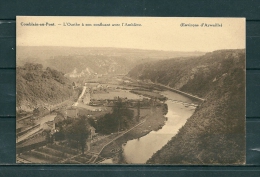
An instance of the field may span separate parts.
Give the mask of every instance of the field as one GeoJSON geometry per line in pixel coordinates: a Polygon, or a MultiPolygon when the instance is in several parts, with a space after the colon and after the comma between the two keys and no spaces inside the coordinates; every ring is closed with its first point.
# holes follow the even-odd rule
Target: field
{"type": "Polygon", "coordinates": [[[99,100],[103,100],[106,99],[110,100],[114,99],[114,98],[119,96],[121,98],[136,99],[142,99],[143,97],[130,92],[126,90],[121,90],[117,91],[113,91],[108,93],[104,93],[94,94],[92,95],[91,99],[99,100]]]}
{"type": "Polygon", "coordinates": [[[148,97],[153,98],[163,99],[166,98],[158,93],[150,91],[138,90],[132,90],[129,92],[133,92],[131,93],[141,95],[148,97]]]}
{"type": "Polygon", "coordinates": [[[100,108],[103,110],[101,111],[93,111],[80,108],[78,109],[79,111],[79,115],[86,116],[90,115],[95,117],[99,117],[105,114],[110,113],[111,113],[112,109],[111,107],[98,107],[96,108],[100,108]]]}

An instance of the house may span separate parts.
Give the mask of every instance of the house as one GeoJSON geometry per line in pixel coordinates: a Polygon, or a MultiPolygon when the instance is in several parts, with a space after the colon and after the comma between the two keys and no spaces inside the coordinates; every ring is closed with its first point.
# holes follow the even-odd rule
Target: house
{"type": "Polygon", "coordinates": [[[66,110],[66,114],[68,118],[75,118],[73,119],[78,118],[78,110],[75,108],[70,108],[66,110]]]}
{"type": "Polygon", "coordinates": [[[54,121],[47,121],[49,122],[45,122],[42,126],[42,129],[45,131],[50,131],[54,129],[55,129],[54,121]]]}
{"type": "Polygon", "coordinates": [[[108,101],[107,106],[114,106],[114,102],[112,101],[108,101]]]}
{"type": "Polygon", "coordinates": [[[90,93],[86,93],[85,97],[83,99],[83,103],[88,105],[89,103],[90,105],[90,93]]]}
{"type": "Polygon", "coordinates": [[[38,107],[33,110],[33,114],[36,116],[42,116],[49,113],[51,111],[46,107],[41,107],[43,106],[39,107],[38,107]]]}
{"type": "Polygon", "coordinates": [[[97,130],[93,127],[91,125],[89,129],[90,133],[90,139],[92,140],[95,135],[96,135],[95,130],[97,130]]]}
{"type": "Polygon", "coordinates": [[[100,100],[96,100],[92,99],[89,104],[90,105],[95,106],[99,106],[104,104],[104,101],[100,100]]]}
{"type": "Polygon", "coordinates": [[[128,80],[124,80],[124,83],[132,83],[132,82],[128,80]]]}
{"type": "Polygon", "coordinates": [[[54,123],[56,124],[63,121],[64,119],[65,121],[65,117],[61,116],[63,115],[58,114],[54,119],[54,123]]]}

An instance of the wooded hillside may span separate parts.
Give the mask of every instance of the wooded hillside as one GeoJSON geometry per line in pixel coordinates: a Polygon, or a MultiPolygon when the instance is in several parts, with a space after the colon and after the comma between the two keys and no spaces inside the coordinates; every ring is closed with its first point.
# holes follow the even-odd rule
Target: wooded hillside
{"type": "Polygon", "coordinates": [[[203,56],[197,57],[181,58],[143,64],[138,66],[129,72],[129,76],[140,79],[149,79],[154,82],[157,82],[206,99],[200,104],[193,115],[179,131],[179,133],[160,150],[151,157],[147,163],[158,164],[234,164],[245,163],[245,50],[221,50],[208,53],[203,56]]]}
{"type": "Polygon", "coordinates": [[[56,70],[52,69],[48,67],[45,70],[42,65],[38,64],[27,63],[23,66],[17,67],[16,72],[17,72],[16,77],[17,102],[16,106],[16,110],[31,111],[37,106],[41,106],[45,104],[55,104],[67,99],[72,95],[72,82],[68,78],[64,77],[64,74],[56,70]]]}

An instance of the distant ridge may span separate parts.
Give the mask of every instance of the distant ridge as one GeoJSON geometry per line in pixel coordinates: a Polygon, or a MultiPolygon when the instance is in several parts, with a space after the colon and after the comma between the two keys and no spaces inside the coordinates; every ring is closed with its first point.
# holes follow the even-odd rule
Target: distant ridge
{"type": "Polygon", "coordinates": [[[83,77],[88,76],[94,73],[101,74],[125,74],[138,64],[150,61],[154,61],[178,57],[199,56],[205,53],[200,52],[180,52],[168,51],[146,50],[137,49],[117,48],[107,48],[85,47],[72,47],[38,46],[17,46],[17,65],[20,66],[24,65],[27,62],[35,63],[39,63],[46,67],[51,67],[66,74],[70,77],[83,77]]]}

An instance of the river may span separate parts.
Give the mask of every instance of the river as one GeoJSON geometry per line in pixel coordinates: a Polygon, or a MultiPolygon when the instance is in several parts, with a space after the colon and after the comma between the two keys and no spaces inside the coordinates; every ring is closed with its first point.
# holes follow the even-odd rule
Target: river
{"type": "Polygon", "coordinates": [[[131,140],[126,143],[123,147],[123,154],[124,158],[127,163],[140,164],[144,164],[155,152],[159,150],[165,145],[166,145],[169,140],[177,134],[179,129],[185,124],[187,120],[194,112],[196,105],[188,98],[177,93],[169,91],[160,93],[169,99],[165,102],[168,106],[168,113],[166,114],[167,120],[164,125],[160,130],[156,131],[152,131],[148,134],[138,139],[131,140]]]}

